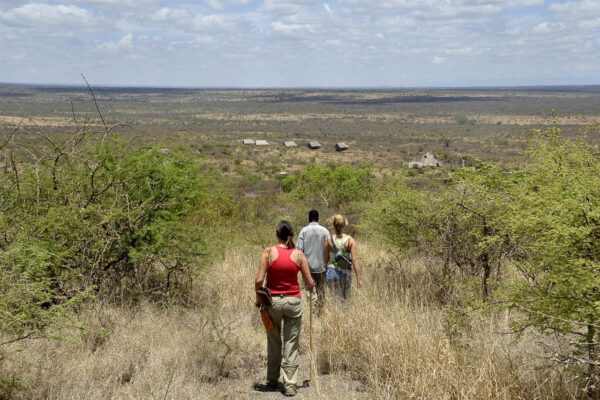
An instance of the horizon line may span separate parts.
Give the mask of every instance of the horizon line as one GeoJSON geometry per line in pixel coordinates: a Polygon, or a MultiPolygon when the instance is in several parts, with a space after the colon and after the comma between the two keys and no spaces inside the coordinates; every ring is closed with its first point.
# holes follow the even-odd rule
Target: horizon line
{"type": "MultiPolygon", "coordinates": [[[[550,85],[546,84],[516,85],[493,85],[439,86],[387,86],[383,85],[377,86],[271,86],[188,86],[166,85],[127,85],[105,84],[90,84],[92,89],[97,88],[106,89],[110,88],[115,89],[177,89],[210,90],[429,90],[452,89],[516,89],[539,88],[600,88],[600,83],[594,83],[592,84],[554,84],[550,85]]],[[[66,87],[88,89],[85,83],[78,84],[72,83],[34,83],[12,82],[0,82],[0,86],[52,87],[66,87]]]]}

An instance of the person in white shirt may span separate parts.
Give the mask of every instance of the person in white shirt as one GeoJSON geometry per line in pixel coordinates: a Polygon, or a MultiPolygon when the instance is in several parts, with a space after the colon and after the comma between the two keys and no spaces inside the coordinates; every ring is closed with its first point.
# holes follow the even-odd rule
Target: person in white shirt
{"type": "Polygon", "coordinates": [[[318,223],[319,218],[319,214],[317,210],[311,210],[308,214],[309,224],[301,229],[299,234],[296,248],[304,253],[308,261],[310,272],[315,284],[316,293],[317,297],[315,305],[317,309],[322,305],[322,301],[326,280],[327,263],[325,262],[324,251],[324,244],[329,235],[329,231],[318,223]]]}

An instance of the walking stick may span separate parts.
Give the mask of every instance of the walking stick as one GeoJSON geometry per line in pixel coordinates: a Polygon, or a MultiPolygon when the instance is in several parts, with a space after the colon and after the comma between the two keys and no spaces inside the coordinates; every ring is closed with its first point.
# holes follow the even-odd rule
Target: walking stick
{"type": "Polygon", "coordinates": [[[309,387],[313,377],[313,350],[312,327],[312,290],[309,294],[309,351],[309,378],[303,381],[302,387],[309,387]]]}
{"type": "Polygon", "coordinates": [[[310,297],[309,306],[309,338],[310,336],[309,348],[310,358],[309,356],[310,364],[310,368],[309,381],[312,381],[313,375],[313,352],[312,321],[312,292],[311,290],[309,297],[310,297]]]}

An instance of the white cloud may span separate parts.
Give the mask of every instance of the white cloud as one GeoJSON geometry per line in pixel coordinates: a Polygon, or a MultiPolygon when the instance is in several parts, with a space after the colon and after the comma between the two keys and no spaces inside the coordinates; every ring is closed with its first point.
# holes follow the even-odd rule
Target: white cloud
{"type": "Polygon", "coordinates": [[[131,49],[133,46],[133,33],[129,33],[124,36],[117,42],[111,41],[105,43],[101,43],[97,48],[104,50],[114,50],[131,49]]]}
{"type": "Polygon", "coordinates": [[[225,6],[222,1],[216,0],[205,0],[206,3],[210,8],[221,11],[222,10],[226,7],[225,6]]]}
{"type": "Polygon", "coordinates": [[[537,34],[545,34],[555,32],[560,30],[564,27],[562,23],[557,23],[549,22],[545,21],[537,25],[532,28],[532,33],[537,34]]]}
{"type": "Polygon", "coordinates": [[[150,20],[157,22],[175,22],[175,21],[187,18],[192,18],[193,14],[187,10],[171,8],[167,7],[163,7],[153,12],[150,16],[150,20]]]}
{"type": "Polygon", "coordinates": [[[271,25],[274,31],[281,33],[287,34],[299,32],[304,31],[311,31],[311,25],[293,24],[287,24],[280,21],[274,21],[271,25]]]}
{"type": "Polygon", "coordinates": [[[103,7],[108,7],[129,8],[148,9],[148,7],[158,7],[162,0],[70,0],[67,2],[71,3],[82,4],[90,6],[102,8],[103,7]]]}
{"type": "Polygon", "coordinates": [[[26,69],[38,65],[47,65],[34,80],[78,82],[80,71],[98,74],[97,82],[132,84],[248,85],[442,85],[446,82],[469,84],[472,79],[479,83],[498,84],[502,76],[514,77],[524,84],[571,78],[596,82],[600,72],[600,0],[570,0],[566,3],[546,3],[542,0],[201,0],[0,0],[0,54],[9,54],[16,47],[24,57],[8,57],[5,64],[0,63],[0,75],[6,81],[28,81],[26,69]],[[439,74],[443,63],[444,76],[439,74]]]}
{"type": "Polygon", "coordinates": [[[455,0],[451,1],[429,0],[414,1],[404,0],[339,0],[349,11],[353,12],[366,14],[395,12],[398,13],[407,13],[429,19],[458,19],[478,17],[488,17],[492,15],[496,15],[509,8],[522,7],[540,6],[544,4],[544,0],[455,0]]]}
{"type": "Polygon", "coordinates": [[[205,3],[212,9],[221,11],[226,9],[229,7],[239,5],[247,5],[252,0],[205,0],[205,3]]]}
{"type": "Polygon", "coordinates": [[[324,10],[320,2],[316,0],[264,0],[259,9],[260,12],[282,16],[286,16],[302,14],[306,14],[309,10],[314,9],[324,10]]]}
{"type": "Polygon", "coordinates": [[[462,48],[448,48],[444,49],[444,53],[451,55],[471,55],[475,53],[474,49],[470,47],[464,47],[462,48]]]}
{"type": "Polygon", "coordinates": [[[6,12],[0,12],[0,19],[11,24],[22,25],[36,25],[40,24],[44,25],[53,24],[76,23],[86,23],[90,18],[90,12],[85,9],[71,5],[51,5],[39,3],[30,3],[14,8],[6,12]]]}
{"type": "Polygon", "coordinates": [[[545,0],[463,0],[463,3],[467,5],[473,4],[474,5],[499,5],[507,8],[510,7],[528,7],[541,6],[545,4],[545,0]]]}
{"type": "Polygon", "coordinates": [[[600,18],[595,18],[597,19],[592,19],[584,20],[579,22],[578,25],[581,29],[588,30],[594,30],[600,28],[600,18]]]}
{"type": "Polygon", "coordinates": [[[209,32],[216,33],[214,32],[234,31],[237,26],[237,18],[218,14],[211,14],[209,15],[198,15],[183,24],[182,27],[188,29],[193,32],[209,32]]]}
{"type": "Polygon", "coordinates": [[[223,2],[227,5],[225,6],[231,6],[248,5],[250,4],[252,0],[227,0],[225,1],[221,0],[222,4],[223,2]]]}
{"type": "Polygon", "coordinates": [[[196,35],[194,41],[196,44],[205,45],[215,43],[215,38],[211,36],[207,35],[196,35]]]}
{"type": "Polygon", "coordinates": [[[573,28],[577,28],[588,31],[597,29],[600,25],[600,0],[583,0],[581,1],[568,1],[565,3],[555,3],[550,5],[549,8],[553,13],[556,20],[564,22],[566,24],[572,24],[573,28]]]}
{"type": "Polygon", "coordinates": [[[345,43],[340,39],[329,39],[331,40],[327,40],[323,43],[327,46],[331,46],[338,47],[343,45],[345,43]]]}
{"type": "Polygon", "coordinates": [[[596,0],[584,0],[580,1],[568,1],[565,3],[554,3],[548,6],[550,10],[568,17],[583,18],[588,18],[595,15],[596,16],[600,14],[600,1],[596,0]]]}

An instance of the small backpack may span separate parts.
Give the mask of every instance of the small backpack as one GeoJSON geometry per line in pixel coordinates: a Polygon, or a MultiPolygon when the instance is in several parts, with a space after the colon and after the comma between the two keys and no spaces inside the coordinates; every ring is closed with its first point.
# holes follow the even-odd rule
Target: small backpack
{"type": "Polygon", "coordinates": [[[329,235],[332,243],[334,247],[335,253],[334,258],[336,265],[337,266],[343,269],[350,269],[352,265],[352,260],[351,255],[343,252],[337,246],[333,237],[333,235],[329,235]]]}

